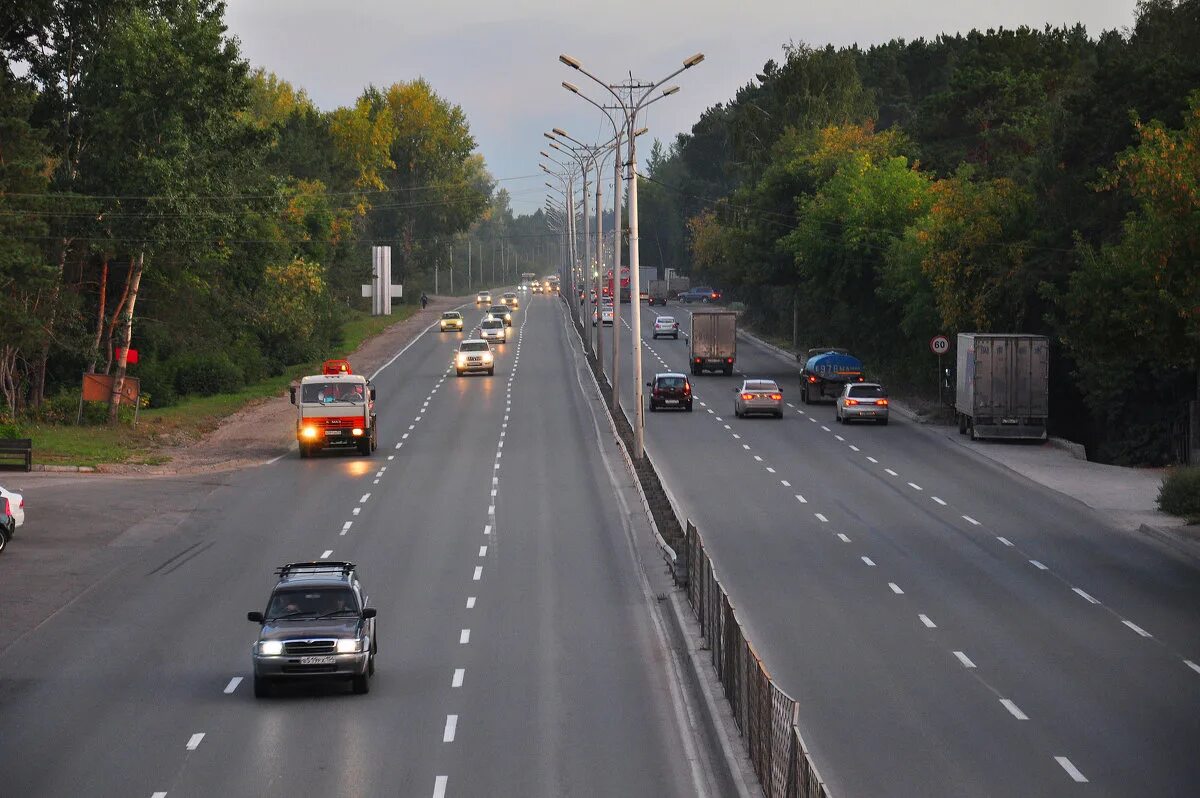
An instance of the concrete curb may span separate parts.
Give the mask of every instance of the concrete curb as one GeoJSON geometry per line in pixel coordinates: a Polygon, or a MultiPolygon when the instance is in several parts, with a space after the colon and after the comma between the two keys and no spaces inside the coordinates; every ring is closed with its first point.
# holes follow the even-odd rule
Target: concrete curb
{"type": "Polygon", "coordinates": [[[1177,551],[1200,561],[1200,532],[1190,532],[1187,525],[1172,527],[1160,527],[1143,523],[1138,528],[1137,532],[1151,537],[1159,541],[1177,551]]]}
{"type": "Polygon", "coordinates": [[[1085,447],[1081,444],[1066,439],[1054,437],[1048,437],[1048,442],[1051,446],[1065,451],[1076,459],[1086,462],[1088,460],[1085,447]]]}
{"type": "Polygon", "coordinates": [[[70,473],[94,473],[98,470],[94,467],[86,466],[51,465],[41,464],[34,464],[31,468],[31,472],[70,473]]]}

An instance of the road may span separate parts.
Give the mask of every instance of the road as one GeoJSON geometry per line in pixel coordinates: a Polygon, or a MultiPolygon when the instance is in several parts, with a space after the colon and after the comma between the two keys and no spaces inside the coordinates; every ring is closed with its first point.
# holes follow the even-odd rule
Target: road
{"type": "Polygon", "coordinates": [[[225,480],[171,532],[163,533],[0,654],[0,793],[13,796],[206,796],[325,795],[352,796],[689,796],[697,792],[661,640],[595,443],[591,413],[574,377],[576,366],[556,300],[536,297],[516,316],[516,338],[501,351],[495,376],[455,377],[449,361],[458,335],[425,334],[377,376],[382,445],[373,458],[333,454],[302,461],[294,454],[225,480]],[[277,697],[256,701],[250,690],[249,649],[257,630],[244,613],[264,607],[276,565],[315,558],[356,561],[378,618],[379,660],[370,695],[356,697],[343,687],[289,689],[277,697]]]}
{"type": "MultiPolygon", "coordinates": [[[[790,403],[784,419],[734,419],[731,394],[741,377],[695,376],[696,411],[645,414],[646,447],[680,510],[696,522],[749,636],[778,683],[799,701],[801,727],[823,776],[837,796],[1147,795],[1195,796],[1200,787],[1200,574],[1192,561],[1114,528],[1101,516],[894,415],[888,427],[835,425],[832,406],[799,405],[796,367],[763,348],[740,342],[738,372],[778,379],[790,403]]],[[[658,370],[687,371],[687,340],[650,340],[651,321],[657,314],[676,314],[684,331],[690,328],[688,308],[642,308],[646,381],[658,370]]],[[[632,359],[624,354],[621,396],[625,412],[632,418],[632,359]]]]}

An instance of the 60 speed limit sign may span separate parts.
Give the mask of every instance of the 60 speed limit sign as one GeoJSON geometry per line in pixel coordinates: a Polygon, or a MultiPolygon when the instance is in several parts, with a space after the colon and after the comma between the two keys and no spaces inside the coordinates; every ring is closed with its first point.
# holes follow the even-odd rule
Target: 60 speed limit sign
{"type": "Polygon", "coordinates": [[[930,339],[929,346],[931,351],[936,355],[943,355],[948,352],[950,343],[947,337],[943,335],[937,335],[930,339]]]}

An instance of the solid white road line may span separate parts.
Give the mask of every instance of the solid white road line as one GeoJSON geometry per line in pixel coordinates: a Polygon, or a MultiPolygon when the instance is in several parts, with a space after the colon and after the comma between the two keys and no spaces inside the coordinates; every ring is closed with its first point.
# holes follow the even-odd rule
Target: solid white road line
{"type": "Polygon", "coordinates": [[[458,719],[458,715],[447,715],[443,736],[443,742],[449,743],[454,741],[458,719]]]}
{"type": "Polygon", "coordinates": [[[194,733],[189,739],[186,745],[186,749],[190,751],[196,750],[205,736],[205,733],[194,733]]]}
{"type": "Polygon", "coordinates": [[[946,502],[940,498],[936,496],[931,496],[931,499],[940,505],[945,506],[946,502]]]}
{"type": "Polygon", "coordinates": [[[435,778],[435,784],[433,794],[433,798],[445,798],[448,777],[444,775],[440,775],[435,778]]]}
{"type": "Polygon", "coordinates": [[[876,564],[874,562],[870,557],[863,555],[861,559],[867,566],[871,567],[875,567],[876,564]]]}
{"type": "Polygon", "coordinates": [[[1073,592],[1074,592],[1092,604],[1099,604],[1100,602],[1096,599],[1081,589],[1076,587],[1077,588],[1072,588],[1073,592]]]}
{"type": "Polygon", "coordinates": [[[468,609],[474,609],[476,602],[476,596],[471,596],[467,598],[466,607],[468,609]]]}
{"type": "Polygon", "coordinates": [[[1152,635],[1134,623],[1128,620],[1123,620],[1123,624],[1144,638],[1152,637],[1152,635]]]}
{"type": "Polygon", "coordinates": [[[961,651],[954,651],[953,654],[965,668],[972,669],[976,668],[976,665],[961,651]]]}
{"type": "Polygon", "coordinates": [[[845,543],[850,543],[851,539],[844,533],[838,533],[838,537],[845,543]]]}
{"type": "Polygon", "coordinates": [[[331,556],[332,552],[332,550],[327,550],[322,553],[322,554],[319,559],[327,559],[331,556]]]}
{"type": "Polygon", "coordinates": [[[224,689],[224,694],[232,694],[237,688],[243,680],[243,677],[238,676],[231,679],[224,689]]]}
{"type": "Polygon", "coordinates": [[[980,522],[973,518],[967,515],[963,515],[962,518],[967,521],[971,524],[976,526],[980,525],[980,522]]]}
{"type": "Polygon", "coordinates": [[[919,618],[922,623],[928,628],[936,628],[936,624],[925,614],[919,614],[919,618]]]}
{"type": "Polygon", "coordinates": [[[803,496],[799,494],[795,494],[795,498],[801,503],[807,503],[807,501],[803,496]]]}
{"type": "Polygon", "coordinates": [[[460,631],[460,645],[464,645],[469,643],[470,635],[470,628],[465,628],[460,631]]]}
{"type": "Polygon", "coordinates": [[[463,684],[465,673],[465,669],[459,668],[460,669],[455,669],[452,680],[452,687],[455,688],[461,687],[463,684]]]}
{"type": "Polygon", "coordinates": [[[1015,705],[1015,703],[1008,699],[1000,699],[1000,703],[1018,720],[1028,720],[1028,716],[1015,705]]]}
{"type": "Polygon", "coordinates": [[[1006,546],[1011,547],[1014,545],[1009,540],[999,535],[996,539],[1006,546]]]}
{"type": "Polygon", "coordinates": [[[894,582],[888,582],[889,586],[894,593],[898,595],[903,595],[904,591],[894,582]]]}
{"type": "Polygon", "coordinates": [[[1070,761],[1066,756],[1055,756],[1054,759],[1067,773],[1076,783],[1087,783],[1088,779],[1070,761]]]}
{"type": "Polygon", "coordinates": [[[814,513],[816,518],[823,523],[828,523],[828,519],[821,513],[814,513]]]}
{"type": "Polygon", "coordinates": [[[476,566],[474,570],[473,581],[480,581],[482,574],[482,566],[476,566]]]}
{"type": "Polygon", "coordinates": [[[1029,562],[1033,565],[1039,570],[1044,570],[1042,571],[1048,570],[1048,567],[1043,564],[1039,561],[1030,559],[1029,562]]]}

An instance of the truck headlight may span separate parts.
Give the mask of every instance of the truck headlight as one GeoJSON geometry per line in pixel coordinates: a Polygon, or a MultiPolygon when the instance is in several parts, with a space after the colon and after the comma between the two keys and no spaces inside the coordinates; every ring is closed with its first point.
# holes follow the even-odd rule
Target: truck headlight
{"type": "Polygon", "coordinates": [[[311,440],[312,439],[316,439],[318,435],[318,431],[316,427],[312,426],[306,426],[302,428],[301,434],[303,438],[311,440]]]}
{"type": "Polygon", "coordinates": [[[358,653],[362,651],[362,639],[338,639],[336,645],[336,650],[338,654],[358,653]]]}
{"type": "Polygon", "coordinates": [[[352,428],[352,436],[362,436],[364,432],[362,428],[352,428]]]}
{"type": "Polygon", "coordinates": [[[260,654],[270,656],[275,656],[283,653],[283,641],[271,640],[260,641],[258,645],[260,654]]]}

